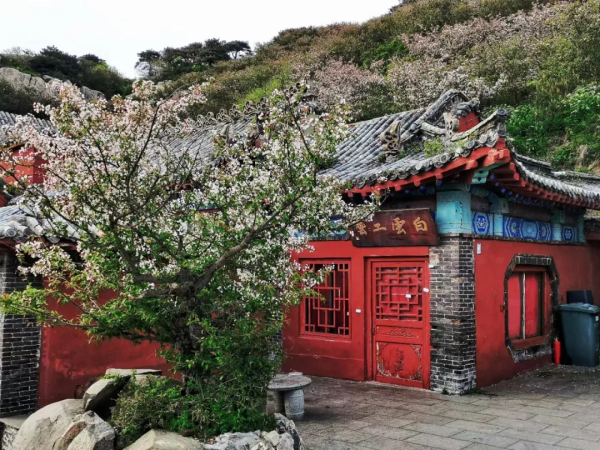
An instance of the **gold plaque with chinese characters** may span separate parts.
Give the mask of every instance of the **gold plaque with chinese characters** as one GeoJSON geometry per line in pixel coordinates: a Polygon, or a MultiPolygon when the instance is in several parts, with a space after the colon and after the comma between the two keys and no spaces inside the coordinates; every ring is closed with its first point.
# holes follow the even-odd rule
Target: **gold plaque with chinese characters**
{"type": "Polygon", "coordinates": [[[374,214],[372,220],[358,223],[354,228],[349,231],[350,237],[354,245],[358,247],[410,246],[429,245],[438,245],[439,237],[430,209],[411,209],[406,210],[381,211],[374,214]]]}

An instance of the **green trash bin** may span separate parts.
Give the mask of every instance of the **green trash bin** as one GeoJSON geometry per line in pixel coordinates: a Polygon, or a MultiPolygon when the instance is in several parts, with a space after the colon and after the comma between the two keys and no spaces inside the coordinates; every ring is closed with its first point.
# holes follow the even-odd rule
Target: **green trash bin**
{"type": "Polygon", "coordinates": [[[600,364],[599,356],[600,350],[600,344],[599,340],[600,334],[599,326],[600,316],[600,307],[582,303],[575,303],[573,304],[564,304],[559,306],[565,355],[572,365],[590,367],[594,367],[600,364]]]}

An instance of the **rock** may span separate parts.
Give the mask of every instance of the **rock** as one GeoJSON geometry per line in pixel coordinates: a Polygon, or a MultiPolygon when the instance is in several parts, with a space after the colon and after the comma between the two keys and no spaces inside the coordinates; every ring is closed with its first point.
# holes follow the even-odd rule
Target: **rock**
{"type": "Polygon", "coordinates": [[[101,416],[106,417],[113,402],[117,397],[119,393],[124,387],[126,383],[125,379],[109,378],[103,378],[91,385],[85,393],[83,397],[83,403],[85,411],[93,411],[97,413],[101,416]]]}
{"type": "Polygon", "coordinates": [[[274,448],[271,444],[266,442],[260,441],[259,443],[253,446],[250,450],[273,450],[274,448]]]}
{"type": "Polygon", "coordinates": [[[295,450],[293,437],[289,433],[285,433],[280,436],[280,440],[278,446],[277,445],[277,450],[295,450]]]}
{"type": "Polygon", "coordinates": [[[75,417],[84,413],[83,404],[82,400],[69,399],[54,403],[49,405],[39,410],[30,416],[22,425],[14,440],[12,450],[53,450],[54,444],[63,434],[67,429],[75,417]]]}
{"type": "Polygon", "coordinates": [[[292,436],[294,443],[294,450],[304,450],[303,440],[301,438],[296,428],[294,427],[295,428],[288,432],[292,436]]]}
{"type": "Polygon", "coordinates": [[[76,417],[54,446],[54,450],[114,450],[115,446],[116,432],[112,427],[92,411],[89,411],[84,414],[76,417]]]}
{"type": "Polygon", "coordinates": [[[110,368],[106,371],[105,375],[110,376],[119,376],[128,379],[130,378],[135,370],[136,377],[142,375],[153,375],[158,376],[162,375],[162,371],[157,369],[122,369],[110,368]]]}
{"type": "Polygon", "coordinates": [[[275,447],[279,444],[280,440],[280,436],[276,430],[266,433],[262,436],[264,440],[270,443],[275,447]]]}
{"type": "Polygon", "coordinates": [[[259,432],[251,432],[249,433],[228,433],[218,436],[214,444],[204,444],[204,450],[250,450],[260,442],[259,432]]]}
{"type": "Polygon", "coordinates": [[[16,89],[21,90],[29,90],[43,97],[49,97],[50,93],[46,84],[42,78],[33,76],[29,74],[21,72],[16,69],[7,67],[0,68],[0,79],[1,79],[7,82],[16,89]]]}
{"type": "Polygon", "coordinates": [[[296,428],[294,422],[288,419],[283,415],[275,412],[274,416],[276,421],[276,431],[281,434],[296,428]]]}
{"type": "Polygon", "coordinates": [[[170,432],[163,430],[151,430],[124,450],[203,450],[203,447],[201,443],[195,440],[189,438],[183,437],[176,433],[170,432]]]}
{"type": "Polygon", "coordinates": [[[281,434],[288,433],[292,437],[293,441],[293,446],[294,450],[303,450],[304,448],[303,442],[296,428],[295,423],[287,418],[281,414],[276,413],[274,415],[276,422],[276,431],[281,434]]]}
{"type": "MultiPolygon", "coordinates": [[[[58,91],[52,86],[53,82],[61,82],[61,80],[45,75],[42,77],[36,77],[13,68],[4,67],[0,69],[0,80],[6,81],[16,89],[29,91],[34,93],[46,100],[58,97],[58,91]]],[[[79,89],[86,100],[93,100],[104,99],[104,93],[91,89],[84,86],[79,89]]]]}
{"type": "Polygon", "coordinates": [[[80,89],[83,95],[86,100],[95,100],[104,99],[105,97],[103,93],[99,91],[91,89],[83,85],[80,89]]]}

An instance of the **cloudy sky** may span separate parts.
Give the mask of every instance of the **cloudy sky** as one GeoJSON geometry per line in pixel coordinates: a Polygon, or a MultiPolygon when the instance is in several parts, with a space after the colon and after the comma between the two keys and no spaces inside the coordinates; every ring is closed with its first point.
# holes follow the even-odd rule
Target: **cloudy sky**
{"type": "Polygon", "coordinates": [[[398,0],[302,0],[293,2],[286,0],[45,0],[26,0],[10,1],[0,0],[2,23],[0,27],[0,51],[16,46],[37,51],[46,46],[53,45],[71,54],[80,55],[92,53],[104,59],[128,76],[135,76],[134,66],[138,52],[148,49],[159,50],[168,46],[180,46],[214,37],[226,40],[244,40],[254,44],[268,41],[283,29],[314,25],[324,25],[335,22],[361,22],[385,13],[392,6],[398,4],[398,0]]]}

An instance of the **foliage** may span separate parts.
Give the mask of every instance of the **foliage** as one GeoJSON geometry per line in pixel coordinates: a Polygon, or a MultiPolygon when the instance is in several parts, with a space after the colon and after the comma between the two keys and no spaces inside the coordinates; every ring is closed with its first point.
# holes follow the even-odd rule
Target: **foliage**
{"type": "Polygon", "coordinates": [[[600,160],[600,142],[598,138],[598,132],[600,125],[600,91],[597,86],[592,85],[576,89],[573,93],[557,99],[549,104],[537,105],[526,104],[511,109],[511,116],[507,124],[508,132],[511,137],[516,148],[522,153],[551,161],[559,167],[576,168],[582,170],[590,169],[592,164],[600,160]]]}
{"type": "Polygon", "coordinates": [[[150,429],[165,429],[173,431],[191,430],[195,432],[197,427],[191,416],[191,402],[182,395],[180,387],[174,386],[169,379],[148,377],[144,383],[139,383],[134,375],[126,388],[119,395],[116,406],[111,417],[111,423],[119,432],[119,447],[123,448],[133,443],[150,429]]]}
{"type": "Polygon", "coordinates": [[[439,154],[444,153],[445,149],[443,142],[439,138],[434,140],[424,141],[423,146],[424,144],[424,152],[427,157],[432,157],[439,154]]]}
{"type": "MultiPolygon", "coordinates": [[[[348,67],[363,68],[385,76],[388,68],[405,61],[414,59],[406,50],[411,46],[404,40],[425,33],[433,33],[428,38],[435,35],[440,27],[464,24],[473,20],[494,21],[518,12],[532,10],[536,2],[532,0],[422,0],[408,2],[390,13],[361,24],[338,23],[323,27],[307,27],[282,31],[272,41],[258,46],[254,55],[237,61],[223,61],[212,66],[202,66],[202,75],[195,80],[207,81],[212,76],[211,91],[207,92],[208,100],[200,112],[217,112],[222,109],[227,109],[233,104],[240,104],[280,85],[276,80],[292,77],[292,80],[309,79],[316,84],[313,76],[316,72],[326,71],[339,61],[348,67]],[[254,74],[268,75],[258,82],[254,74]]],[[[380,116],[405,107],[413,107],[424,98],[406,98],[402,86],[408,83],[406,79],[397,85],[398,76],[378,82],[375,88],[370,84],[357,96],[369,99],[368,105],[353,103],[351,99],[345,99],[356,109],[355,118],[366,119],[380,116]]],[[[425,92],[431,97],[437,97],[436,93],[441,89],[448,86],[454,87],[466,82],[470,85],[468,91],[476,95],[489,96],[496,95],[505,84],[504,77],[489,81],[482,77],[460,68],[443,66],[434,68],[433,81],[441,79],[440,86],[425,92]]],[[[171,77],[175,85],[181,85],[180,79],[189,79],[189,73],[171,77]]],[[[423,91],[423,85],[430,80],[425,72],[425,80],[416,91],[423,91]]],[[[351,86],[342,86],[340,90],[355,91],[351,86]]],[[[148,78],[157,79],[157,70],[148,78]]]]}
{"type": "Polygon", "coordinates": [[[335,226],[344,228],[372,213],[374,205],[347,205],[339,194],[342,187],[336,180],[318,174],[333,163],[336,146],[348,133],[344,107],[319,116],[301,101],[305,86],[276,92],[255,108],[256,119],[240,137],[231,133],[228,127],[214,138],[214,149],[197,151],[197,134],[210,132],[191,119],[182,117],[193,104],[205,102],[204,87],[195,85],[165,100],[157,99],[157,87],[148,81],[136,83],[132,97],[86,102],[76,86],[60,85],[61,105],[42,108],[52,120],[56,135],[39,131],[25,118],[7,132],[15,140],[38,150],[46,175],[42,185],[29,185],[13,168],[32,163],[32,155],[4,151],[2,159],[8,162],[2,178],[15,177],[14,187],[24,193],[18,202],[52,226],[51,235],[75,241],[80,260],[73,260],[66,249],[33,237],[18,245],[19,256],[32,258],[33,264],[21,267],[23,273],[44,277],[45,285],[1,297],[4,312],[34,315],[41,324],[84,328],[93,339],[119,337],[136,341],[151,340],[162,344],[162,356],[184,379],[184,396],[191,398],[199,412],[192,418],[203,434],[249,427],[259,416],[250,412],[263,399],[268,381],[278,368],[279,359],[271,340],[282,325],[282,315],[289,306],[297,303],[322,274],[307,273],[289,259],[292,252],[307,249],[308,236],[330,230],[333,216],[346,218],[335,226]],[[81,313],[75,317],[65,316],[49,307],[48,298],[75,306],[81,313]],[[97,303],[100,292],[113,291],[115,296],[104,303],[97,303]]]}
{"type": "Polygon", "coordinates": [[[103,60],[95,55],[90,54],[77,57],[64,52],[53,46],[49,46],[43,49],[38,53],[17,48],[0,53],[0,67],[11,67],[34,76],[47,76],[64,81],[70,81],[80,86],[85,86],[91,89],[100,91],[109,98],[117,94],[127,95],[131,92],[131,80],[124,77],[115,69],[111,67],[103,60]]]}
{"type": "Polygon", "coordinates": [[[136,68],[143,76],[156,80],[167,80],[187,73],[204,71],[218,62],[238,59],[238,57],[252,54],[249,44],[243,41],[224,41],[217,39],[209,39],[204,42],[197,42],[178,48],[168,47],[159,52],[154,50],[147,50],[139,53],[136,68]]]}
{"type": "Polygon", "coordinates": [[[383,61],[387,64],[393,57],[402,57],[408,54],[408,49],[402,41],[397,39],[393,39],[390,41],[382,44],[373,50],[372,54],[367,57],[363,62],[362,66],[370,68],[373,62],[383,61]]]}
{"type": "Polygon", "coordinates": [[[320,105],[327,110],[342,101],[347,102],[351,107],[354,115],[353,120],[359,120],[369,117],[373,109],[381,111],[386,106],[373,103],[392,96],[385,96],[387,86],[383,76],[368,69],[360,69],[352,64],[339,61],[333,61],[322,69],[318,70],[314,73],[313,84],[320,105]]]}

